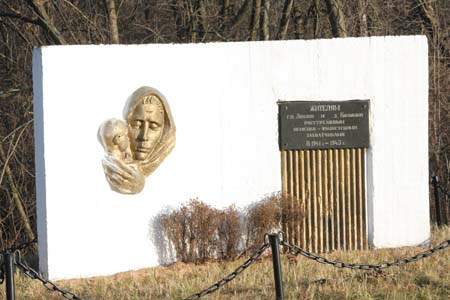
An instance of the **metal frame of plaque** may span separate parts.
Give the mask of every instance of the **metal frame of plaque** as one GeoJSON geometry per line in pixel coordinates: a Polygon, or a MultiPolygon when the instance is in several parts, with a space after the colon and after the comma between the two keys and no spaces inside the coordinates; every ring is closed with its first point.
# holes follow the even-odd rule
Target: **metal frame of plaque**
{"type": "Polygon", "coordinates": [[[279,144],[280,150],[323,149],[348,148],[366,148],[370,146],[369,129],[369,116],[370,100],[350,100],[346,101],[278,101],[279,115],[279,144]]]}

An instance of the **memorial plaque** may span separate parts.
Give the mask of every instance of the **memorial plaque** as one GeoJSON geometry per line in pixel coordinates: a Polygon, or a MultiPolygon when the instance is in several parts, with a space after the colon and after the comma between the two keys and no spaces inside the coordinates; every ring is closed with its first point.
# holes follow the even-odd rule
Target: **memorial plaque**
{"type": "Polygon", "coordinates": [[[280,150],[322,149],[341,148],[356,148],[369,147],[370,143],[369,134],[369,100],[351,100],[349,101],[282,101],[278,102],[279,108],[279,144],[280,150]]]}

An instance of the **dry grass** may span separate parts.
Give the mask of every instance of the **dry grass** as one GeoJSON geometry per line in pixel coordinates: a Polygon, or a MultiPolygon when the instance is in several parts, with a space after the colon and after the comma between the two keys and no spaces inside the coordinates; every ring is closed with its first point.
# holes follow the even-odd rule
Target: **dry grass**
{"type": "MultiPolygon", "coordinates": [[[[283,268],[285,299],[395,299],[443,299],[450,299],[450,249],[446,249],[429,258],[403,266],[390,268],[380,273],[375,272],[339,269],[299,257],[296,262],[291,262],[283,255],[283,268]]],[[[178,299],[200,290],[213,283],[230,272],[243,261],[231,262],[214,262],[198,265],[178,263],[168,267],[158,267],[117,274],[113,276],[61,281],[57,283],[87,299],[178,299]]],[[[266,257],[252,266],[239,277],[206,299],[275,299],[271,259],[266,257]]],[[[425,249],[418,247],[369,251],[337,252],[326,255],[330,258],[351,262],[365,262],[374,263],[379,261],[390,260],[405,256],[410,256],[425,249]]],[[[39,282],[34,282],[22,276],[16,276],[17,299],[61,299],[61,297],[45,290],[39,282]]],[[[439,229],[433,228],[432,245],[450,238],[450,227],[443,227],[439,229]]],[[[0,288],[0,299],[4,298],[4,284],[0,288]]]]}

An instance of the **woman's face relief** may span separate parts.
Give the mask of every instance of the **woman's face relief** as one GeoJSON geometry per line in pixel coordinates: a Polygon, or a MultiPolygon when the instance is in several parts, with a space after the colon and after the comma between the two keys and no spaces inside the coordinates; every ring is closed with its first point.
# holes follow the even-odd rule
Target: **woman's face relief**
{"type": "Polygon", "coordinates": [[[106,151],[102,163],[106,179],[110,186],[111,190],[124,194],[137,194],[143,190],[145,183],[145,178],[155,171],[161,163],[171,151],[175,145],[175,138],[176,128],[166,99],[159,91],[150,87],[140,87],[126,101],[123,113],[124,120],[114,119],[109,119],[102,124],[98,131],[98,139],[106,151]],[[114,134],[111,147],[121,152],[117,155],[107,149],[105,144],[111,134],[107,136],[104,124],[109,124],[114,134]]]}
{"type": "Polygon", "coordinates": [[[143,98],[135,107],[129,116],[128,120],[129,134],[132,153],[134,159],[139,161],[147,159],[153,151],[156,145],[160,142],[164,128],[164,110],[161,101],[156,96],[152,95],[143,98]]]}

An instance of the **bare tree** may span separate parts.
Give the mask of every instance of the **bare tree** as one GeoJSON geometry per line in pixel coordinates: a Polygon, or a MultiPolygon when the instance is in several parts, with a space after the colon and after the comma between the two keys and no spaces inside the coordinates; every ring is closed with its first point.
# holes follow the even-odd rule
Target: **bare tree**
{"type": "Polygon", "coordinates": [[[231,11],[230,0],[221,0],[221,9],[220,11],[221,19],[219,23],[218,33],[222,36],[223,36],[225,29],[228,28],[230,19],[231,11]]]}
{"type": "MultiPolygon", "coordinates": [[[[183,1],[177,0],[172,0],[169,5],[172,12],[175,25],[174,32],[175,30],[176,34],[177,40],[182,41],[184,40],[187,31],[187,20],[185,10],[186,12],[185,4],[183,4],[183,1]]],[[[194,38],[196,38],[195,35],[194,38]]]]}
{"type": "Polygon", "coordinates": [[[349,36],[347,34],[346,23],[344,15],[343,6],[340,0],[325,0],[327,7],[331,26],[333,35],[335,37],[345,37],[349,36]]]}
{"type": "Polygon", "coordinates": [[[269,18],[270,4],[270,0],[263,0],[263,5],[261,13],[261,35],[260,39],[263,40],[269,40],[270,38],[269,25],[269,18]]]}
{"type": "Polygon", "coordinates": [[[260,27],[260,22],[261,8],[262,0],[253,0],[253,4],[252,11],[250,27],[250,35],[249,39],[253,41],[259,40],[258,39],[258,35],[260,27]]]}
{"type": "Polygon", "coordinates": [[[205,36],[207,32],[207,28],[208,26],[206,20],[206,9],[205,4],[203,0],[190,0],[186,2],[187,8],[186,16],[189,21],[190,29],[189,27],[190,33],[190,42],[197,42],[203,41],[205,36]]]}
{"type": "Polygon", "coordinates": [[[367,11],[368,1],[371,1],[369,0],[359,0],[360,14],[359,12],[360,35],[365,37],[369,36],[368,26],[367,19],[367,11]]]}
{"type": "Polygon", "coordinates": [[[120,42],[119,37],[119,33],[117,21],[117,17],[115,5],[115,0],[105,0],[105,3],[108,14],[109,23],[112,43],[117,44],[121,43],[120,42]]]}
{"type": "MultiPolygon", "coordinates": [[[[3,169],[0,176],[0,185],[3,178],[3,175],[6,174],[11,191],[13,201],[14,205],[18,212],[23,225],[24,225],[25,231],[30,241],[35,239],[35,235],[33,231],[29,217],[23,204],[22,205],[23,201],[20,195],[20,192],[18,188],[14,179],[13,174],[10,167],[8,163],[10,158],[15,150],[15,146],[11,151],[7,157],[3,147],[0,143],[0,158],[3,163],[3,169]]],[[[19,135],[20,140],[21,135],[19,135]]]]}
{"type": "Polygon", "coordinates": [[[246,16],[249,12],[252,6],[253,0],[245,0],[244,2],[237,13],[232,20],[230,25],[230,29],[232,29],[232,30],[236,28],[242,23],[244,22],[246,16]]]}
{"type": "Polygon", "coordinates": [[[51,20],[48,15],[41,1],[37,0],[27,0],[27,1],[34,11],[40,20],[41,21],[41,25],[46,29],[56,44],[66,44],[65,38],[64,38],[56,27],[51,20]]]}
{"type": "Polygon", "coordinates": [[[300,2],[299,0],[295,0],[293,4],[293,8],[294,30],[294,34],[296,39],[300,39],[301,38],[302,24],[302,11],[300,6],[300,2]]]}
{"type": "Polygon", "coordinates": [[[294,0],[285,0],[280,23],[279,27],[279,31],[277,37],[277,38],[281,40],[285,40],[286,38],[287,33],[292,10],[294,2],[294,0]]]}
{"type": "Polygon", "coordinates": [[[188,16],[190,27],[191,36],[191,40],[190,41],[194,43],[198,42],[199,25],[197,12],[196,9],[196,3],[193,3],[192,0],[188,0],[187,2],[188,10],[188,16]]]}
{"type": "Polygon", "coordinates": [[[438,17],[433,6],[434,1],[424,0],[417,0],[417,5],[420,10],[420,14],[425,24],[425,31],[429,36],[431,41],[435,42],[437,47],[441,53],[442,56],[446,57],[450,57],[450,50],[448,42],[449,40],[448,36],[441,39],[437,37],[439,30],[440,26],[438,17]]]}
{"type": "Polygon", "coordinates": [[[207,13],[205,2],[204,0],[198,0],[196,4],[196,9],[198,17],[197,19],[199,23],[200,27],[201,37],[203,41],[208,32],[207,13]]]}
{"type": "MultiPolygon", "coordinates": [[[[299,31],[303,27],[304,34],[302,38],[316,38],[320,37],[320,30],[321,18],[326,17],[326,16],[320,14],[320,0],[312,0],[309,5],[306,9],[306,13],[303,19],[302,26],[299,23],[299,31]]],[[[301,20],[298,21],[301,22],[301,20]]],[[[294,8],[295,9],[295,5],[294,8]]]]}
{"type": "Polygon", "coordinates": [[[230,0],[222,0],[222,5],[221,12],[223,23],[227,22],[229,15],[230,17],[231,9],[230,4],[230,0]]]}

